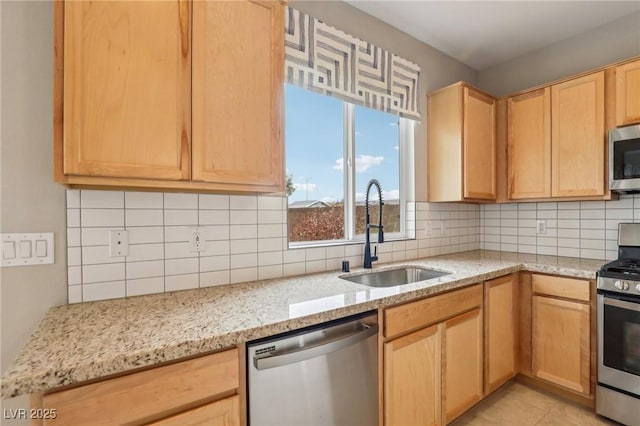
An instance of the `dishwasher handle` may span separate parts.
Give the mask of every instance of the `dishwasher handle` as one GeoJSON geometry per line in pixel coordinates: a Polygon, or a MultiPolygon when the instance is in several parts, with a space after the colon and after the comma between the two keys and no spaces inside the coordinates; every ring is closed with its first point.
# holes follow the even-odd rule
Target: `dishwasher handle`
{"type": "Polygon", "coordinates": [[[256,369],[262,370],[279,367],[303,361],[334,352],[366,339],[378,333],[379,328],[377,324],[371,325],[361,324],[363,328],[355,332],[319,343],[311,346],[305,346],[288,351],[277,355],[261,358],[254,357],[254,365],[256,369]]]}

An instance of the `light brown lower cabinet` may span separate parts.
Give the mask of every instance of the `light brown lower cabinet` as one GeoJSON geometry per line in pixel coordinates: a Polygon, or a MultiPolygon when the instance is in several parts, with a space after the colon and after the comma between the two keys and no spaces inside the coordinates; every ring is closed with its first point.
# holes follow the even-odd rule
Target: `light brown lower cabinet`
{"type": "Polygon", "coordinates": [[[515,302],[517,279],[516,273],[485,282],[485,297],[484,301],[485,327],[485,394],[490,394],[516,375],[516,358],[515,354],[516,334],[515,302]]]}
{"type": "Polygon", "coordinates": [[[235,395],[179,414],[150,424],[152,426],[240,426],[240,400],[239,396],[235,395]]]}
{"type": "Polygon", "coordinates": [[[384,315],[384,328],[387,341],[383,344],[384,364],[384,425],[389,426],[422,425],[442,425],[450,422],[483,398],[483,317],[482,310],[483,294],[482,285],[478,284],[466,288],[386,309],[384,315]]]}
{"type": "Polygon", "coordinates": [[[532,362],[534,376],[587,395],[590,393],[590,322],[589,305],[581,302],[562,300],[543,296],[533,295],[533,304],[532,362]]]}
{"type": "Polygon", "coordinates": [[[240,387],[240,367],[239,352],[236,348],[229,350],[149,369],[64,390],[31,396],[33,408],[56,409],[56,418],[45,420],[39,424],[60,426],[67,425],[89,425],[144,424],[166,418],[158,424],[167,425],[176,424],[187,425],[206,424],[223,425],[239,425],[240,407],[238,394],[240,387]]]}
{"type": "Polygon", "coordinates": [[[417,425],[432,426],[440,424],[441,398],[441,325],[435,325],[430,327],[417,331],[384,344],[385,369],[384,374],[385,416],[384,425],[417,425]]]}
{"type": "Polygon", "coordinates": [[[483,331],[482,310],[478,308],[472,311],[449,320],[444,323],[444,340],[445,340],[443,397],[444,403],[444,423],[448,424],[482,399],[483,395],[483,331]]]}

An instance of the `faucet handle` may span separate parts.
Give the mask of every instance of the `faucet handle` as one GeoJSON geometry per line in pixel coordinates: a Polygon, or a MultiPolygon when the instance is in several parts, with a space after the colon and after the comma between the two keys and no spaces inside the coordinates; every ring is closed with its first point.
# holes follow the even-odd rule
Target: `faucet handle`
{"type": "Polygon", "coordinates": [[[378,260],[377,251],[377,245],[374,245],[374,253],[372,257],[371,256],[371,261],[376,261],[378,260]]]}

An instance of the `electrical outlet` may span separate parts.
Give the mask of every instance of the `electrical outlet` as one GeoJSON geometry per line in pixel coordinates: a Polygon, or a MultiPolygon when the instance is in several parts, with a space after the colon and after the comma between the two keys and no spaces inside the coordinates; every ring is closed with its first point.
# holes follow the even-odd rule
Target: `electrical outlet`
{"type": "Polygon", "coordinates": [[[195,227],[189,229],[189,233],[190,251],[193,252],[201,252],[206,250],[206,242],[203,229],[195,227]]]}
{"type": "Polygon", "coordinates": [[[128,231],[124,230],[109,230],[109,257],[126,257],[129,252],[129,246],[128,231]]]}
{"type": "Polygon", "coordinates": [[[547,231],[546,220],[537,220],[536,231],[537,234],[545,235],[547,231]]]}

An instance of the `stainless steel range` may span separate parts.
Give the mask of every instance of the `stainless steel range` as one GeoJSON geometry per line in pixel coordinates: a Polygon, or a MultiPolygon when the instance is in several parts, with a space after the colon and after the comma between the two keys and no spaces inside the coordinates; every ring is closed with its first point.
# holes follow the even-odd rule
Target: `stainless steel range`
{"type": "Polygon", "coordinates": [[[603,266],[598,273],[597,286],[598,382],[596,389],[596,413],[630,426],[640,426],[640,224],[624,223],[619,225],[618,250],[618,259],[603,266]]]}

